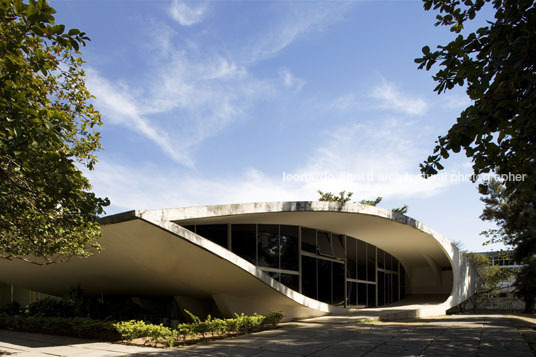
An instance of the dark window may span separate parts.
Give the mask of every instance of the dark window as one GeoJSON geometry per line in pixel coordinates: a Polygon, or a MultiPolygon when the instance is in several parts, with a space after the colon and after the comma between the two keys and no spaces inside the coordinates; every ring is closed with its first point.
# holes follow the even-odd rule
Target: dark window
{"type": "Polygon", "coordinates": [[[339,235],[333,234],[332,237],[332,244],[335,257],[343,259],[346,257],[345,252],[344,239],[344,235],[339,235]]]}
{"type": "Polygon", "coordinates": [[[190,230],[190,231],[195,233],[195,225],[186,225],[188,226],[184,226],[182,227],[188,230],[190,230]]]}
{"type": "Polygon", "coordinates": [[[347,305],[352,306],[356,305],[357,303],[357,294],[356,285],[358,285],[354,282],[347,282],[347,305]]]}
{"type": "Polygon", "coordinates": [[[366,284],[367,286],[367,307],[376,307],[376,285],[374,284],[366,284]]]}
{"type": "Polygon", "coordinates": [[[376,279],[375,274],[376,276],[375,256],[375,252],[376,248],[373,245],[367,244],[367,280],[370,281],[375,281],[376,279]]]}
{"type": "Polygon", "coordinates": [[[227,249],[227,224],[212,224],[208,225],[196,225],[196,233],[201,236],[227,249]]]}
{"type": "Polygon", "coordinates": [[[307,228],[301,228],[301,241],[302,239],[301,245],[302,245],[301,249],[305,251],[311,252],[316,254],[317,253],[316,246],[317,246],[316,241],[316,230],[307,228]]]}
{"type": "Polygon", "coordinates": [[[367,280],[367,246],[365,242],[358,240],[357,243],[357,273],[358,279],[363,280],[367,280]]]}
{"type": "Polygon", "coordinates": [[[347,237],[346,247],[347,253],[347,277],[349,278],[356,279],[357,258],[356,255],[356,243],[357,243],[356,239],[355,239],[351,237],[347,237]]]}
{"type": "Polygon", "coordinates": [[[400,266],[400,273],[399,271],[400,277],[400,299],[401,299],[405,298],[406,294],[406,283],[405,270],[401,263],[400,266]]]}
{"type": "Polygon", "coordinates": [[[332,297],[333,297],[332,304],[340,306],[344,306],[344,291],[345,277],[344,264],[342,263],[332,262],[332,274],[333,290],[332,297]]]}
{"type": "Polygon", "coordinates": [[[393,255],[392,259],[392,263],[393,265],[392,270],[396,271],[397,273],[398,271],[398,261],[393,255]]]}
{"type": "Polygon", "coordinates": [[[322,259],[318,259],[318,300],[327,303],[332,304],[332,298],[331,294],[332,292],[332,288],[331,284],[332,282],[331,261],[326,260],[322,259]]]}
{"type": "Polygon", "coordinates": [[[317,272],[316,259],[311,257],[306,256],[302,256],[302,294],[306,296],[310,297],[317,300],[317,272]]]}
{"type": "Polygon", "coordinates": [[[299,269],[298,263],[299,255],[299,248],[298,227],[294,226],[280,225],[280,239],[281,269],[291,270],[298,271],[299,269]]]}
{"type": "Polygon", "coordinates": [[[393,297],[392,301],[393,303],[398,301],[399,299],[399,276],[398,274],[394,274],[393,277],[393,297]]]}
{"type": "Polygon", "coordinates": [[[378,306],[383,306],[385,303],[385,275],[382,271],[378,271],[378,306]]]}
{"type": "Polygon", "coordinates": [[[294,290],[297,291],[299,290],[299,275],[287,274],[282,273],[281,276],[281,283],[294,290]]]}
{"type": "Polygon", "coordinates": [[[232,224],[231,229],[231,238],[232,240],[231,244],[232,252],[247,260],[253,264],[256,264],[256,249],[257,245],[256,240],[256,228],[255,224],[232,224]]]}
{"type": "Polygon", "coordinates": [[[377,249],[377,264],[378,268],[383,269],[385,269],[385,254],[383,250],[379,249],[377,249]]]}
{"type": "Polygon", "coordinates": [[[272,225],[258,224],[258,266],[264,267],[279,268],[279,225],[272,225]]]}
{"type": "Polygon", "coordinates": [[[388,273],[386,273],[385,276],[385,304],[391,304],[392,302],[392,274],[388,273]]]}
{"type": "Polygon", "coordinates": [[[332,257],[334,256],[333,248],[331,242],[331,234],[327,232],[318,231],[317,233],[317,237],[319,252],[319,254],[332,257]]]}
{"type": "Polygon", "coordinates": [[[279,279],[281,274],[279,272],[263,271],[267,274],[274,279],[278,281],[281,280],[279,279]]]}
{"type": "Polygon", "coordinates": [[[392,257],[389,253],[385,252],[385,269],[390,270],[392,270],[392,257]]]}
{"type": "Polygon", "coordinates": [[[367,306],[367,285],[369,284],[362,283],[358,283],[358,297],[357,301],[358,305],[367,306]]]}

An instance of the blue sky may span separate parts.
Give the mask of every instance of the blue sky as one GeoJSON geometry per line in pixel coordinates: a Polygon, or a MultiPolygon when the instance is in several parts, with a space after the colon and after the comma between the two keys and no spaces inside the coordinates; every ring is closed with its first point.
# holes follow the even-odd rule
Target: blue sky
{"type": "MultiPolygon", "coordinates": [[[[451,240],[461,241],[467,250],[486,250],[478,233],[492,225],[479,220],[483,205],[474,184],[449,176],[471,173],[470,162],[461,155],[455,155],[445,162],[446,175],[429,180],[417,179],[418,166],[432,151],[435,139],[450,127],[458,114],[469,102],[462,89],[439,96],[433,92],[432,72],[418,71],[413,59],[419,56],[424,45],[444,44],[453,37],[449,30],[434,27],[435,13],[424,12],[421,1],[194,1],[50,1],[57,11],[56,21],[85,31],[93,39],[83,51],[87,73],[87,86],[96,97],[95,104],[103,116],[102,139],[103,150],[95,170],[88,173],[96,194],[110,198],[109,214],[129,210],[240,202],[318,199],[317,191],[352,191],[356,200],[384,197],[381,207],[391,208],[409,205],[408,215],[433,228],[451,240]]],[[[489,14],[485,13],[476,20],[482,23],[489,14]]]]}

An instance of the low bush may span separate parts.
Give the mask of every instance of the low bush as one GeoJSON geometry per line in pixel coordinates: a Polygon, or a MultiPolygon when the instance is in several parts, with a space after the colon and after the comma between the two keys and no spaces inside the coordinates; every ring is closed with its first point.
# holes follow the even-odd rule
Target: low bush
{"type": "Polygon", "coordinates": [[[133,320],[114,324],[115,327],[125,341],[131,341],[138,338],[146,338],[155,344],[164,343],[172,348],[180,339],[185,345],[188,339],[195,339],[196,336],[200,336],[203,341],[208,337],[220,337],[233,334],[243,334],[248,333],[265,328],[271,328],[276,327],[277,323],[283,318],[283,314],[274,312],[270,313],[266,316],[255,314],[250,316],[242,314],[241,315],[235,314],[235,318],[227,319],[212,318],[210,315],[203,321],[189,311],[185,310],[193,322],[178,325],[177,329],[170,329],[162,325],[156,325],[146,324],[142,321],[137,321],[133,320]]]}
{"type": "Polygon", "coordinates": [[[18,316],[0,315],[0,329],[8,329],[22,331],[77,337],[95,339],[119,340],[121,336],[116,329],[113,323],[104,321],[93,320],[78,318],[44,317],[42,316],[18,316]]]}
{"type": "MultiPolygon", "coordinates": [[[[204,340],[208,337],[217,338],[232,335],[249,333],[265,328],[274,328],[283,317],[282,313],[270,313],[265,316],[255,314],[250,316],[242,314],[235,314],[235,318],[227,319],[212,318],[210,315],[203,321],[196,316],[187,311],[194,322],[179,324],[175,330],[162,325],[156,325],[134,320],[113,323],[114,322],[77,318],[37,316],[28,316],[0,314],[0,329],[5,329],[68,336],[93,339],[103,339],[111,341],[123,340],[129,342],[141,338],[145,339],[145,343],[150,342],[155,345],[164,344],[170,347],[176,346],[180,339],[185,345],[188,340],[204,340]]],[[[47,308],[39,311],[49,311],[47,303],[47,308]]]]}

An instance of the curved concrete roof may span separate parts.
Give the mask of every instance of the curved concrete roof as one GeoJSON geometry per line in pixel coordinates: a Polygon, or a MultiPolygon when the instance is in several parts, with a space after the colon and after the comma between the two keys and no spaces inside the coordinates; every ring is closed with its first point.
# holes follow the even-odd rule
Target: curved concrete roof
{"type": "Polygon", "coordinates": [[[392,254],[403,264],[410,278],[412,292],[418,294],[451,294],[447,301],[434,307],[440,313],[464,300],[472,291],[475,282],[468,265],[453,244],[433,230],[410,218],[381,208],[357,204],[342,204],[334,202],[267,202],[138,211],[133,211],[102,218],[104,252],[92,257],[49,266],[38,266],[18,261],[0,261],[0,280],[50,294],[62,294],[71,286],[79,284],[89,292],[111,294],[188,296],[214,299],[222,311],[251,313],[255,312],[284,311],[288,318],[313,316],[342,309],[305,297],[272,279],[258,268],[224,248],[183,228],[182,225],[212,223],[267,223],[299,225],[349,235],[370,243],[392,254]]]}

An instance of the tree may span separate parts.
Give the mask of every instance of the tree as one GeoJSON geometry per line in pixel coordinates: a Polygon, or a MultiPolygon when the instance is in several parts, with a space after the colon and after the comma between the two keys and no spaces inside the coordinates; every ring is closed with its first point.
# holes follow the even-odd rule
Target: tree
{"type": "Polygon", "coordinates": [[[479,305],[488,298],[497,296],[499,292],[499,284],[509,279],[513,274],[511,270],[497,265],[491,265],[488,255],[473,253],[464,253],[473,266],[477,271],[479,275],[481,284],[479,289],[467,300],[471,302],[473,310],[476,311],[479,305]]]}
{"type": "Polygon", "coordinates": [[[525,313],[533,314],[535,309],[536,295],[536,254],[534,254],[525,260],[526,264],[520,271],[517,275],[516,280],[514,283],[515,291],[515,295],[520,298],[524,300],[525,304],[525,313]]]}
{"type": "Polygon", "coordinates": [[[320,196],[319,201],[328,201],[346,203],[350,201],[353,194],[353,192],[350,192],[346,193],[346,191],[342,191],[337,195],[336,195],[331,192],[327,192],[325,193],[319,190],[316,192],[318,192],[320,196]]]}
{"type": "Polygon", "coordinates": [[[392,209],[393,212],[401,214],[406,214],[408,210],[408,206],[406,205],[402,206],[404,207],[396,208],[392,209]]]}
{"type": "Polygon", "coordinates": [[[93,169],[96,159],[94,152],[100,148],[100,133],[96,130],[101,124],[101,117],[90,102],[91,96],[85,86],[85,75],[79,50],[89,39],[86,34],[76,29],[66,31],[64,25],[55,25],[53,15],[56,11],[43,0],[30,0],[28,4],[20,0],[0,0],[0,228],[0,257],[10,259],[18,258],[36,263],[43,264],[61,261],[72,256],[87,256],[101,248],[96,240],[101,234],[97,219],[109,201],[97,197],[89,191],[91,187],[77,165],[93,169]]]}
{"type": "Polygon", "coordinates": [[[420,166],[422,174],[427,177],[443,169],[441,161],[448,158],[451,152],[458,153],[462,148],[473,163],[474,181],[482,174],[492,173],[498,175],[502,187],[499,192],[490,182],[479,185],[479,192],[486,196],[497,213],[484,212],[482,218],[496,221],[505,229],[504,233],[516,236],[511,241],[519,261],[536,252],[536,221],[534,217],[536,194],[535,178],[536,170],[536,65],[536,7],[533,0],[468,0],[461,2],[457,0],[423,0],[425,10],[439,10],[436,25],[450,26],[450,30],[459,35],[452,41],[432,52],[428,46],[423,47],[423,56],[414,60],[420,67],[429,70],[438,62],[440,68],[433,78],[438,83],[435,90],[439,95],[457,86],[466,86],[466,91],[472,102],[458,117],[456,122],[445,135],[438,138],[433,154],[420,166]],[[486,3],[491,3],[495,12],[494,19],[474,32],[463,35],[464,23],[474,19],[486,3]],[[505,214],[500,214],[500,201],[508,201],[510,208],[505,214]]]}
{"type": "Polygon", "coordinates": [[[383,198],[379,196],[374,200],[361,200],[359,203],[372,206],[376,206],[381,202],[383,198]]]}
{"type": "MultiPolygon", "coordinates": [[[[346,203],[350,201],[353,194],[353,192],[349,192],[343,191],[338,194],[340,195],[336,195],[330,191],[325,193],[319,190],[317,191],[320,195],[319,201],[328,201],[346,203]]],[[[358,203],[366,205],[375,206],[381,202],[383,198],[379,196],[374,200],[362,200],[358,203]]],[[[401,214],[405,214],[408,210],[408,206],[404,204],[404,206],[400,208],[396,208],[392,209],[393,212],[401,214]]]]}

